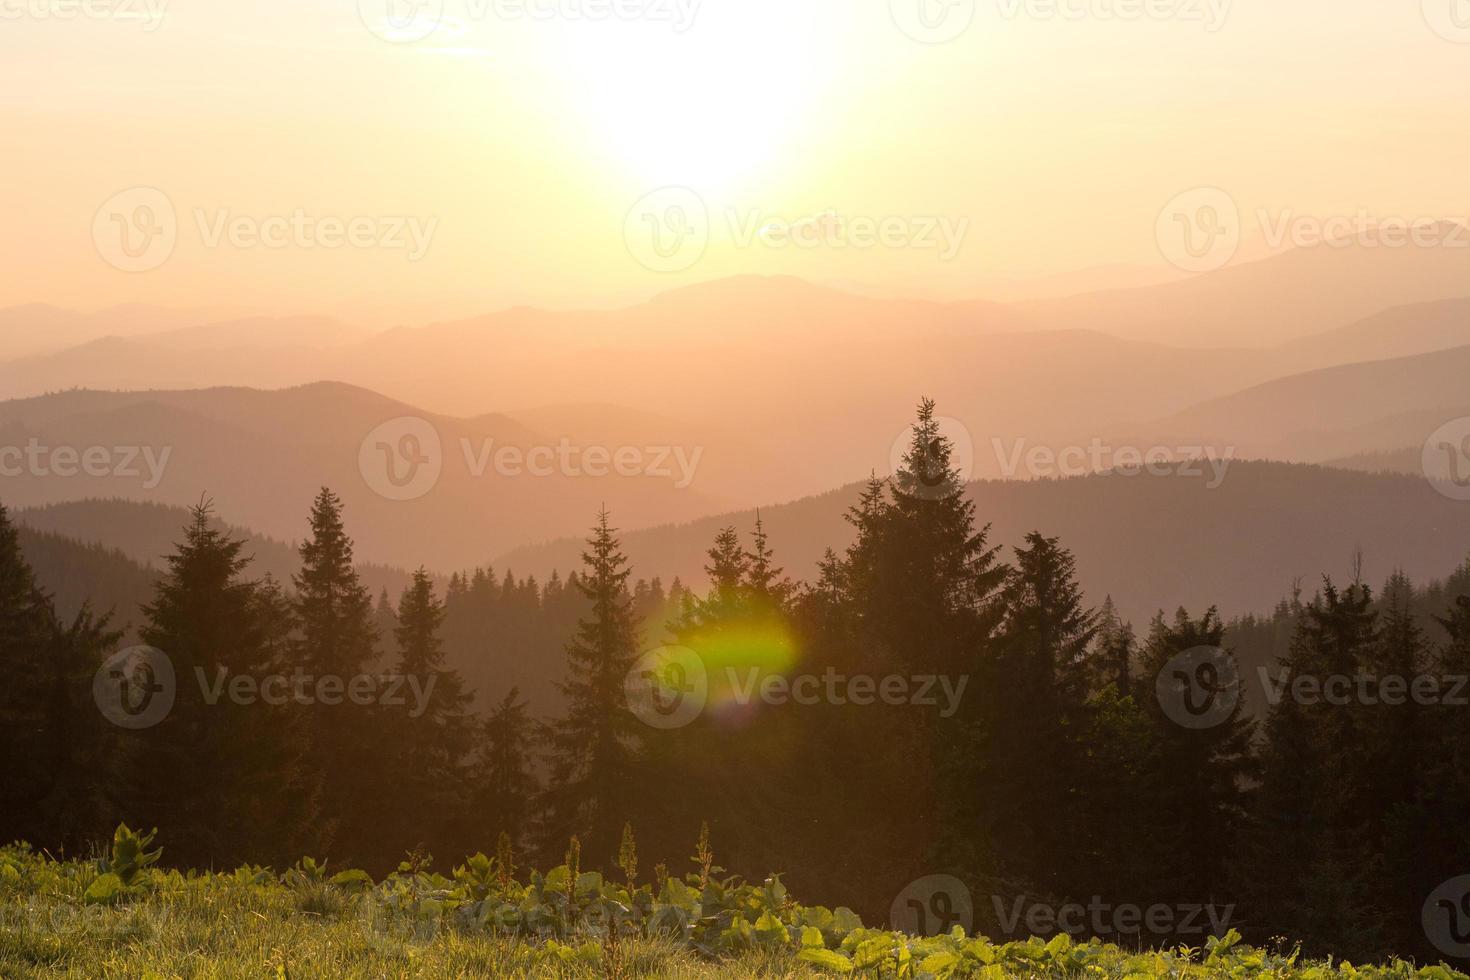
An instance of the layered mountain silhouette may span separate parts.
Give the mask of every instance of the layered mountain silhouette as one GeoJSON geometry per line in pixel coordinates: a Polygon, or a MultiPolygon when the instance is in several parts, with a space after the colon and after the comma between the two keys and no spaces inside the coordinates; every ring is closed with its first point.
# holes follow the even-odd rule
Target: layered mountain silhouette
{"type": "MultiPolygon", "coordinates": [[[[342,495],[362,560],[413,567],[420,563],[439,568],[469,567],[516,544],[580,532],[604,504],[635,526],[673,518],[691,518],[723,507],[700,487],[702,460],[697,443],[672,447],[685,453],[646,452],[644,442],[589,446],[566,439],[571,449],[637,450],[638,475],[619,475],[606,460],[598,469],[574,459],[575,472],[552,465],[546,476],[534,474],[524,460],[534,448],[557,450],[565,436],[539,433],[507,416],[488,415],[467,419],[433,415],[365,390],[331,382],[274,391],[233,388],[125,393],[73,391],[0,403],[0,447],[38,450],[41,466],[8,458],[17,473],[3,477],[0,493],[7,506],[24,507],[108,497],[187,507],[207,496],[236,523],[287,542],[304,535],[311,500],[323,485],[342,495]],[[439,480],[414,499],[390,499],[384,466],[405,464],[379,455],[377,427],[402,417],[420,418],[436,434],[439,480]],[[77,460],[56,464],[48,453],[61,446],[81,455],[98,448],[115,464],[97,474],[83,471],[77,460]],[[502,451],[521,454],[522,467],[512,470],[496,463],[502,451]]],[[[396,447],[395,432],[381,438],[396,447]]]]}
{"type": "Polygon", "coordinates": [[[151,451],[157,477],[135,459],[135,476],[22,472],[0,478],[0,501],[28,511],[32,528],[104,543],[141,562],[156,561],[175,510],[209,496],[234,525],[252,531],[264,570],[287,571],[313,495],[325,484],[341,493],[361,561],[387,566],[382,580],[421,563],[441,573],[509,556],[526,573],[575,567],[575,542],[606,505],[648,573],[697,579],[709,531],[760,504],[776,529],[794,513],[787,563],[805,575],[825,546],[846,540],[841,514],[862,478],[891,474],[919,396],[933,397],[971,443],[965,473],[1001,541],[1039,527],[1077,549],[1089,589],[1113,593],[1138,615],[1156,603],[1219,601],[1235,611],[1262,608],[1302,576],[1346,560],[1328,552],[1328,527],[1365,527],[1363,547],[1420,574],[1441,574],[1465,547],[1458,508],[1423,480],[1422,445],[1445,422],[1470,415],[1470,275],[1457,248],[1373,248],[1362,244],[1291,251],[1207,274],[1107,292],[1006,304],[870,298],[788,277],[741,276],[675,290],[623,309],[557,311],[520,307],[466,319],[373,332],[323,316],[256,317],[134,306],[83,314],[35,305],[0,312],[0,446],[151,451]],[[1109,452],[1091,466],[1108,470],[1119,447],[1327,464],[1328,468],[1235,462],[1222,488],[1197,496],[1188,479],[1040,479],[1077,471],[1029,465],[1029,450],[1064,451],[1097,445],[1109,452]],[[558,449],[637,450],[638,474],[593,476],[558,465],[543,476],[501,473],[496,452],[558,449]],[[386,472],[415,468],[422,445],[382,426],[408,417],[431,431],[438,479],[401,499],[386,472]],[[1182,553],[1225,552],[1210,574],[1189,573],[1182,553]],[[1131,563],[1122,559],[1170,538],[1180,553],[1131,563]],[[1234,556],[1228,530],[1239,523],[1238,539],[1268,542],[1257,555],[1234,556]],[[152,504],[125,517],[106,508],[152,504]]]}
{"type": "Polygon", "coordinates": [[[1389,246],[1373,235],[1280,252],[1254,261],[1241,261],[1210,273],[1146,288],[1104,290],[1057,300],[1040,300],[1017,304],[1018,309],[1048,328],[1091,328],[1120,336],[1184,346],[1275,346],[1319,334],[1400,306],[1470,296],[1470,230],[1446,222],[1439,227],[1437,247],[1389,246]]]}
{"type": "MultiPolygon", "coordinates": [[[[1233,430],[1181,431],[1172,424],[1180,412],[1286,378],[1343,365],[1425,353],[1470,343],[1469,299],[1437,299],[1446,290],[1470,296],[1470,279],[1455,281],[1436,250],[1317,249],[1294,252],[1176,282],[1047,303],[929,302],[861,297],[791,278],[745,276],[679,289],[626,309],[567,311],[515,308],[481,317],[371,333],[321,317],[229,320],[148,332],[129,320],[117,334],[0,364],[0,391],[26,397],[78,386],[120,391],[228,386],[294,387],[330,379],[362,387],[435,415],[474,419],[491,412],[549,436],[609,440],[620,434],[707,447],[705,494],[731,502],[783,500],[817,492],[889,467],[892,448],[919,392],[937,399],[943,414],[960,419],[983,448],[993,439],[1064,445],[1096,438],[1226,440],[1233,430]],[[1178,308],[1198,317],[1259,325],[1266,306],[1276,326],[1255,335],[1259,346],[1205,347],[1207,334],[1134,330],[1143,311],[1178,308]],[[1340,276],[1352,290],[1382,288],[1356,305],[1341,300],[1340,276]],[[1261,296],[1290,296],[1279,310],[1261,296]]],[[[1403,446],[1345,439],[1309,452],[1297,445],[1322,426],[1297,422],[1270,408],[1271,425],[1249,431],[1261,454],[1314,461],[1403,446]]],[[[1404,411],[1393,390],[1368,389],[1347,429],[1404,411]]],[[[1397,383],[1439,398],[1441,374],[1428,358],[1397,383]]],[[[981,451],[974,476],[1011,476],[990,451],[981,451]]],[[[0,313],[0,324],[25,320],[25,308],[0,313]]]]}
{"type": "MultiPolygon", "coordinates": [[[[1226,616],[1269,610],[1300,581],[1310,594],[1324,573],[1350,579],[1354,546],[1363,549],[1365,577],[1375,584],[1400,567],[1418,582],[1444,576],[1463,563],[1470,552],[1470,505],[1442,496],[1423,477],[1355,472],[1313,465],[1241,460],[1231,463],[1220,482],[1207,466],[1182,468],[1167,475],[1109,473],[1057,480],[971,482],[966,490],[977,506],[977,521],[990,524],[990,543],[1006,546],[1005,555],[1033,529],[1057,538],[1076,553],[1079,580],[1094,605],[1110,594],[1122,613],[1141,627],[1157,612],[1184,606],[1196,614],[1213,604],[1226,616]]],[[[844,515],[858,499],[861,484],[758,511],[787,574],[813,580],[826,547],[841,551],[854,537],[844,515]]],[[[747,536],[757,516],[752,508],[627,533],[622,540],[633,568],[702,582],[705,553],[720,528],[734,526],[747,536]]],[[[552,569],[574,567],[581,543],[572,538],[509,551],[496,563],[540,576],[552,569]]]]}

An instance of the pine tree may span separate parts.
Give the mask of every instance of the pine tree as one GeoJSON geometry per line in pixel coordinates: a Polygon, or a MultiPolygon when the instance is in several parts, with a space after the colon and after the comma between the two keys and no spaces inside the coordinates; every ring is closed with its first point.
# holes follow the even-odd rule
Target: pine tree
{"type": "Polygon", "coordinates": [[[720,629],[728,624],[741,621],[749,611],[746,579],[750,569],[750,559],[741,545],[737,531],[732,525],[719,530],[712,546],[707,552],[708,562],[704,567],[711,584],[709,595],[695,601],[690,614],[682,617],[672,628],[688,643],[691,635],[720,629]]]}
{"type": "Polygon", "coordinates": [[[414,574],[399,603],[395,633],[398,655],[395,675],[409,679],[407,704],[393,706],[390,774],[399,798],[414,802],[402,810],[397,836],[405,848],[419,843],[442,847],[452,835],[452,819],[468,805],[466,760],[472,744],[471,722],[466,711],[471,699],[458,673],[445,667],[445,654],[440,634],[445,615],[444,605],[436,598],[431,577],[422,566],[414,574]]]}
{"type": "Polygon", "coordinates": [[[1369,588],[1357,582],[1342,591],[1325,579],[1321,594],[1305,607],[1289,652],[1280,665],[1279,678],[1283,693],[1267,714],[1252,853],[1257,872],[1242,886],[1258,910],[1284,932],[1301,938],[1313,950],[1331,949],[1356,959],[1371,955],[1380,942],[1381,915],[1370,905],[1372,863],[1364,861],[1363,817],[1371,791],[1357,765],[1366,756],[1361,713],[1355,704],[1334,704],[1325,697],[1302,699],[1295,694],[1307,683],[1320,692],[1334,677],[1353,681],[1380,640],[1369,588]]]}
{"type": "MultiPolygon", "coordinates": [[[[898,826],[906,809],[943,814],[904,836],[904,848],[891,848],[883,873],[898,876],[934,864],[939,849],[952,856],[973,845],[979,801],[980,739],[974,716],[977,690],[1003,610],[998,596],[1008,574],[988,540],[989,526],[976,528],[975,507],[952,460],[953,446],[940,431],[933,400],[920,402],[903,462],[891,480],[871,478],[846,516],[857,534],[841,559],[824,561],[821,581],[801,612],[801,646],[819,652],[822,664],[847,674],[943,676],[952,684],[973,678],[954,716],[941,718],[938,711],[869,709],[855,714],[836,711],[824,733],[867,760],[862,764],[876,783],[903,782],[909,789],[904,801],[865,802],[878,826],[898,826]]],[[[963,860],[981,860],[966,850],[963,860]]]]}
{"type": "MultiPolygon", "coordinates": [[[[1373,789],[1363,801],[1379,819],[1367,818],[1374,825],[1397,805],[1406,805],[1415,798],[1429,748],[1425,743],[1425,712],[1410,694],[1413,681],[1427,671],[1428,644],[1412,610],[1413,587],[1401,570],[1390,577],[1382,596],[1382,619],[1377,641],[1365,648],[1363,674],[1374,680],[1376,703],[1360,705],[1364,747],[1367,753],[1360,763],[1365,783],[1373,789]],[[1401,684],[1402,688],[1396,695],[1393,689],[1401,684]]],[[[1372,826],[1369,833],[1376,834],[1382,827],[1372,826]]],[[[1374,840],[1373,846],[1376,851],[1382,840],[1374,840]]]]}
{"type": "Polygon", "coordinates": [[[775,565],[773,552],[762,520],[757,509],[753,535],[753,549],[749,552],[745,586],[753,601],[758,607],[778,611],[786,611],[796,590],[794,584],[783,575],[784,569],[775,565]]]}
{"type": "Polygon", "coordinates": [[[1426,778],[1434,764],[1436,746],[1431,735],[1431,707],[1419,704],[1413,694],[1415,681],[1430,672],[1428,642],[1415,616],[1413,584],[1400,569],[1392,574],[1381,595],[1381,625],[1377,643],[1368,649],[1363,674],[1373,680],[1372,697],[1359,706],[1364,754],[1355,766],[1373,792],[1363,798],[1366,809],[1356,818],[1362,823],[1361,839],[1372,870],[1364,879],[1364,901],[1378,913],[1384,950],[1414,950],[1423,931],[1418,912],[1423,899],[1444,877],[1431,880],[1425,873],[1435,863],[1425,845],[1432,839],[1426,778]]]}
{"type": "Polygon", "coordinates": [[[565,715],[548,725],[544,736],[550,752],[550,782],[542,840],[545,847],[554,849],[575,833],[594,855],[612,856],[622,824],[633,817],[634,803],[638,799],[639,753],[643,727],[627,706],[623,685],[637,658],[638,632],[627,583],[630,571],[605,509],[591,534],[577,586],[591,607],[567,648],[568,676],[558,687],[566,701],[565,715]]]}
{"type": "Polygon", "coordinates": [[[277,709],[256,698],[250,703],[238,702],[228,693],[236,677],[259,684],[275,667],[273,643],[280,624],[261,616],[256,584],[242,577],[252,558],[243,554],[244,540],[232,538],[214,525],[209,501],[192,508],[190,521],[151,602],[144,607],[143,641],[169,657],[176,677],[174,706],[166,718],[138,739],[146,746],[135,782],[143,794],[134,801],[133,819],[169,832],[172,852],[190,866],[268,856],[271,845],[280,840],[280,828],[273,828],[272,789],[291,766],[290,753],[282,738],[277,709]]]}
{"type": "MultiPolygon", "coordinates": [[[[347,689],[356,677],[367,675],[379,656],[371,596],[362,584],[353,563],[353,546],[342,523],[340,498],[324,487],[314,501],[310,520],[311,536],[299,547],[303,567],[295,577],[298,636],[294,660],[314,686],[329,683],[347,689]]],[[[322,813],[316,850],[346,861],[371,851],[373,829],[364,817],[381,807],[384,793],[378,776],[386,749],[382,725],[377,724],[378,706],[357,704],[345,698],[332,705],[312,694],[310,703],[300,707],[322,813]]]]}
{"type": "Polygon", "coordinates": [[[1154,723],[1157,740],[1150,789],[1157,819],[1151,829],[1159,894],[1175,901],[1218,899],[1226,893],[1230,881],[1228,856],[1244,831],[1248,808],[1244,789],[1255,773],[1252,745],[1255,724],[1246,716],[1245,686],[1233,652],[1226,647],[1225,626],[1213,606],[1197,619],[1179,608],[1171,625],[1156,619],[1142,656],[1139,700],[1154,723]],[[1176,664],[1176,658],[1206,651],[1223,665],[1215,695],[1229,712],[1206,727],[1187,728],[1168,712],[1158,695],[1158,677],[1176,664]],[[1192,845],[1191,860],[1183,865],[1166,857],[1192,845]]]}
{"type": "Polygon", "coordinates": [[[364,673],[379,657],[371,597],[361,583],[353,563],[353,545],[342,523],[340,497],[324,487],[314,501],[310,520],[311,536],[300,547],[302,570],[294,577],[301,634],[298,649],[301,663],[309,673],[347,678],[364,673]]]}
{"type": "Polygon", "coordinates": [[[103,721],[92,701],[92,677],[119,634],[108,629],[107,618],[94,616],[86,604],[68,627],[58,621],[50,599],[37,585],[4,506],[0,504],[0,667],[7,679],[0,694],[0,840],[24,840],[53,848],[79,850],[117,817],[122,787],[114,777],[122,760],[116,731],[103,721]]]}
{"type": "Polygon", "coordinates": [[[535,732],[526,701],[521,700],[519,690],[513,687],[507,694],[486,716],[480,730],[480,740],[475,757],[476,791],[473,819],[479,830],[491,829],[508,834],[517,847],[526,846],[532,810],[539,788],[532,766],[535,732]]]}
{"type": "Polygon", "coordinates": [[[1108,594],[1098,614],[1097,625],[1096,648],[1090,659],[1094,666],[1092,684],[1095,691],[1111,684],[1121,698],[1133,694],[1133,663],[1136,653],[1137,641],[1132,624],[1121,621],[1112,597],[1108,594]]]}
{"type": "Polygon", "coordinates": [[[1096,632],[1095,614],[1084,607],[1082,592],[1075,580],[1075,559],[1052,538],[1033,532],[1015,550],[1015,566],[1003,592],[1006,618],[995,644],[995,655],[980,683],[981,730],[987,735],[980,780],[988,805],[983,808],[998,850],[1010,856],[1012,871],[1060,894],[1066,883],[1052,877],[1069,863],[1068,849],[1077,846],[1075,786],[1083,774],[1080,733],[1084,730],[1089,668],[1087,653],[1096,632]],[[1036,771],[1047,773],[1045,779],[1035,779],[1036,771]]]}
{"type": "Polygon", "coordinates": [[[379,648],[383,649],[391,647],[398,627],[398,615],[391,602],[387,588],[383,587],[380,591],[374,610],[374,620],[379,648]]]}
{"type": "Polygon", "coordinates": [[[958,674],[975,666],[1000,620],[1002,611],[998,598],[1008,572],[997,560],[998,548],[988,545],[989,526],[976,530],[974,502],[965,496],[963,480],[952,464],[953,445],[940,432],[933,400],[922,400],[903,462],[891,482],[872,478],[847,516],[858,536],[845,557],[841,577],[863,620],[863,631],[884,667],[958,674]]]}
{"type": "Polygon", "coordinates": [[[31,569],[21,552],[17,534],[4,508],[0,505],[0,662],[7,680],[0,694],[0,803],[0,839],[19,839],[21,830],[38,827],[40,802],[50,791],[54,779],[48,760],[53,721],[44,709],[55,616],[47,597],[38,589],[31,569]]]}

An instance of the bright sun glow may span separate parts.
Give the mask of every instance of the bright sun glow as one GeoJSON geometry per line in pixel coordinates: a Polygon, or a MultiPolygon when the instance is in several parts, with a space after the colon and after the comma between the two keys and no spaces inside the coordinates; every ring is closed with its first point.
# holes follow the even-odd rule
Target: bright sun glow
{"type": "Polygon", "coordinates": [[[710,192],[742,180],[760,177],[798,151],[803,129],[819,106],[827,80],[834,75],[834,46],[823,42],[831,22],[812,10],[774,0],[747,0],[737,17],[729,7],[699,9],[691,27],[681,34],[668,22],[616,22],[562,25],[556,38],[570,98],[578,111],[574,118],[596,138],[589,143],[605,148],[612,164],[649,184],[679,183],[710,192]]]}

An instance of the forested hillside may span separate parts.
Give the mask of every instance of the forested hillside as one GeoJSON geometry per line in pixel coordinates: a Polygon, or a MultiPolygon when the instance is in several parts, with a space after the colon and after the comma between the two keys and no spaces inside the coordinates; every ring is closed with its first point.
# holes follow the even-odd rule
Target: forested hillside
{"type": "Polygon", "coordinates": [[[376,604],[353,565],[351,515],[329,489],[318,493],[290,583],[253,575],[245,545],[197,507],[142,610],[142,648],[111,656],[120,638],[103,622],[64,620],[41,592],[8,518],[0,531],[0,611],[13,625],[2,651],[18,680],[5,691],[4,836],[74,853],[124,819],[169,834],[168,861],[184,868],[264,860],[282,867],[307,852],[383,874],[411,850],[410,867],[473,851],[494,834],[535,862],[555,863],[575,837],[582,867],[612,874],[633,824],[645,862],[675,867],[703,822],[721,842],[720,862],[748,875],[779,867],[794,888],[815,887],[880,922],[918,882],[945,880],[943,916],[995,937],[1038,931],[1030,910],[1085,904],[1176,909],[1176,917],[1077,926],[1126,944],[1186,941],[1233,926],[1258,944],[1288,933],[1312,952],[1361,960],[1437,952],[1417,910],[1470,860],[1458,826],[1469,803],[1461,684],[1470,669],[1470,600],[1465,573],[1418,591],[1401,575],[1379,590],[1357,568],[1315,581],[1270,618],[1227,625],[1212,606],[1197,605],[1133,626],[1079,584],[1075,554],[1044,528],[1003,547],[980,522],[926,401],[897,477],[870,482],[845,516],[854,533],[801,582],[781,570],[781,540],[763,521],[719,530],[705,546],[706,585],[691,591],[638,582],[608,513],[596,518],[575,575],[545,583],[455,575],[444,592],[421,570],[391,606],[376,604]],[[555,701],[530,700],[524,688],[477,700],[447,657],[452,609],[478,609],[453,627],[471,636],[515,621],[542,634],[503,635],[505,680],[568,623],[555,701]],[[1249,711],[1251,668],[1273,654],[1274,701],[1249,711]],[[1324,697],[1343,684],[1386,692],[1395,678],[1416,697],[1324,697]]]}

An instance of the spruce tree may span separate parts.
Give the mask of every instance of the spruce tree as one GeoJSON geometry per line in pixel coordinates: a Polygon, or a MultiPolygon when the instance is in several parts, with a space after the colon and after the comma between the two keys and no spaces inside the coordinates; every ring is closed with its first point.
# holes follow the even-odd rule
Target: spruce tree
{"type": "Polygon", "coordinates": [[[275,668],[273,641],[281,624],[262,616],[255,584],[242,575],[252,559],[242,552],[245,544],[215,527],[209,501],[194,507],[182,541],[167,559],[167,575],[159,582],[154,599],[143,608],[146,621],[140,637],[171,660],[176,682],[173,708],[162,722],[138,735],[146,748],[135,783],[141,790],[132,819],[169,833],[172,852],[185,864],[196,865],[283,856],[266,853],[282,837],[272,810],[275,786],[292,764],[290,748],[282,742],[281,709],[256,698],[245,704],[229,694],[237,677],[259,685],[275,668]]]}
{"type": "Polygon", "coordinates": [[[1284,933],[1300,937],[1311,951],[1331,950],[1356,959],[1372,955],[1379,945],[1382,916],[1370,904],[1372,861],[1364,861],[1364,808],[1372,791],[1359,766],[1367,754],[1361,708],[1354,702],[1335,704],[1323,694],[1336,678],[1346,678],[1351,686],[1380,640],[1369,588],[1357,582],[1342,590],[1326,578],[1320,594],[1304,608],[1292,644],[1277,673],[1282,694],[1267,714],[1252,853],[1257,872],[1242,885],[1255,907],[1284,933]],[[1320,692],[1313,697],[1298,697],[1303,690],[1320,692]]]}
{"type": "Polygon", "coordinates": [[[407,694],[406,703],[392,706],[391,774],[398,798],[414,802],[402,809],[398,839],[405,848],[421,843],[441,847],[450,834],[453,817],[468,805],[466,759],[472,744],[471,722],[466,710],[471,699],[457,671],[445,668],[445,654],[440,635],[446,611],[435,595],[431,577],[421,566],[402,595],[397,611],[395,633],[398,655],[395,675],[411,681],[401,689],[407,694]]]}
{"type": "MultiPolygon", "coordinates": [[[[954,686],[969,677],[957,714],[941,719],[937,710],[870,709],[841,720],[853,728],[829,727],[872,760],[867,763],[876,780],[903,780],[909,787],[908,807],[943,815],[919,825],[891,855],[894,876],[962,853],[973,864],[979,801],[980,735],[976,715],[977,695],[1003,609],[998,596],[1008,574],[988,540],[989,526],[976,528],[975,507],[953,462],[953,446],[940,430],[933,400],[921,400],[902,462],[891,479],[870,478],[846,517],[857,533],[841,559],[824,561],[814,601],[804,605],[802,643],[841,673],[874,675],[942,675],[954,686]]],[[[897,800],[873,815],[879,824],[902,820],[897,800]]]]}
{"type": "Polygon", "coordinates": [[[35,583],[33,572],[21,552],[17,533],[4,508],[0,505],[0,664],[7,680],[0,694],[0,805],[0,840],[18,840],[23,830],[39,827],[39,809],[54,784],[51,751],[54,721],[45,710],[56,620],[51,604],[35,583]]]}
{"type": "Polygon", "coordinates": [[[762,520],[757,510],[753,533],[753,549],[749,552],[745,586],[753,602],[757,607],[779,612],[787,609],[795,592],[795,585],[783,575],[784,570],[775,564],[774,555],[762,520]]]}
{"type": "Polygon", "coordinates": [[[1418,704],[1414,695],[1416,681],[1431,672],[1428,641],[1415,616],[1413,584],[1401,570],[1393,572],[1381,595],[1379,641],[1368,649],[1364,673],[1372,682],[1367,703],[1359,705],[1364,754],[1356,766],[1373,792],[1364,797],[1361,838],[1372,872],[1365,876],[1364,903],[1379,912],[1381,944],[1386,951],[1412,951],[1423,931],[1418,911],[1424,896],[1448,876],[1433,877],[1434,858],[1427,845],[1432,840],[1427,781],[1438,748],[1432,737],[1432,706],[1418,704]]]}
{"type": "Polygon", "coordinates": [[[997,851],[1008,855],[1012,871],[1055,893],[1064,893],[1065,882],[1054,877],[1070,862],[1066,852],[1078,843],[1076,785],[1082,774],[1084,717],[1090,666],[1087,654],[1096,631],[1095,614],[1087,608],[1075,576],[1075,559],[1053,539],[1032,531],[1015,551],[1015,563],[1003,594],[1006,618],[994,645],[995,655],[979,683],[980,728],[986,736],[978,786],[983,787],[985,822],[991,829],[997,851]]]}
{"type": "Polygon", "coordinates": [[[1097,621],[1096,649],[1090,659],[1094,667],[1092,682],[1093,690],[1098,691],[1110,684],[1121,698],[1133,694],[1133,662],[1136,655],[1137,640],[1132,624],[1122,621],[1110,594],[1099,611],[1097,621]]]}
{"type": "Polygon", "coordinates": [[[481,727],[474,762],[475,779],[474,824],[479,830],[507,834],[518,848],[529,844],[530,819],[539,789],[533,768],[535,729],[528,712],[528,704],[522,700],[518,689],[513,688],[487,714],[481,727]]]}
{"type": "Polygon", "coordinates": [[[341,499],[328,488],[323,488],[315,499],[310,519],[310,536],[299,548],[303,568],[293,579],[297,595],[297,612],[301,634],[298,650],[300,663],[309,673],[347,678],[367,671],[378,658],[377,634],[370,595],[362,584],[353,563],[353,544],[343,528],[341,499]]]}
{"type": "Polygon", "coordinates": [[[634,805],[639,796],[639,749],[645,729],[627,707],[624,683],[638,656],[638,630],[627,585],[630,572],[606,510],[602,511],[588,541],[588,550],[583,553],[584,571],[575,582],[591,609],[579,622],[575,638],[566,646],[567,677],[558,687],[565,700],[565,714],[548,725],[543,736],[549,750],[550,778],[541,843],[551,853],[575,833],[590,853],[604,859],[615,853],[622,825],[634,816],[634,805]]]}
{"type": "Polygon", "coordinates": [[[380,591],[374,610],[374,619],[379,649],[391,649],[399,624],[398,615],[391,601],[387,588],[383,587],[380,591]]]}
{"type": "Polygon", "coordinates": [[[1239,844],[1248,813],[1245,791],[1255,772],[1252,750],[1254,723],[1247,716],[1246,689],[1233,652],[1226,645],[1226,628],[1213,606],[1197,619],[1179,608],[1171,624],[1157,618],[1142,656],[1139,700],[1154,724],[1157,740],[1150,790],[1154,818],[1149,843],[1168,852],[1157,856],[1159,894],[1177,902],[1224,899],[1230,884],[1229,852],[1239,844]],[[1159,675],[1176,668],[1180,658],[1208,657],[1211,668],[1220,671],[1215,694],[1226,713],[1200,728],[1185,727],[1167,708],[1159,693],[1159,675]],[[1177,854],[1189,847],[1192,858],[1187,864],[1169,860],[1166,853],[1177,854]]]}
{"type": "Polygon", "coordinates": [[[380,772],[386,749],[377,703],[363,706],[337,694],[322,695],[324,683],[336,692],[350,688],[355,678],[368,674],[379,655],[371,596],[362,584],[353,563],[353,545],[343,526],[340,498],[324,487],[313,503],[309,538],[300,545],[301,569],[294,577],[298,631],[294,663],[308,679],[307,702],[299,707],[310,752],[309,760],[321,806],[316,851],[344,861],[371,851],[373,829],[368,817],[382,806],[384,795],[380,772]]]}
{"type": "Polygon", "coordinates": [[[93,703],[92,684],[95,672],[120,636],[108,628],[108,617],[96,617],[85,604],[69,626],[58,622],[50,599],[37,585],[4,506],[0,504],[0,668],[7,678],[0,695],[0,840],[26,840],[36,845],[78,852],[117,819],[125,784],[117,777],[126,761],[116,730],[101,717],[93,703]]]}

